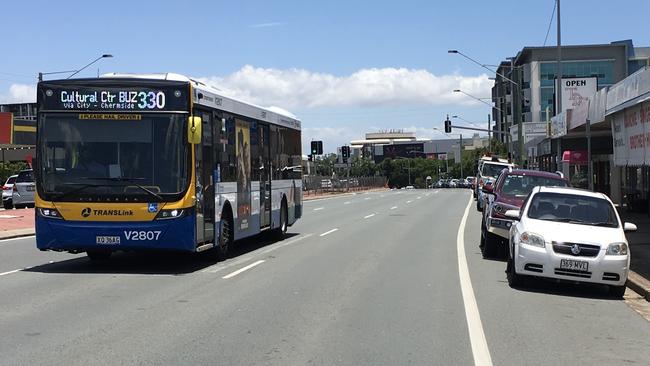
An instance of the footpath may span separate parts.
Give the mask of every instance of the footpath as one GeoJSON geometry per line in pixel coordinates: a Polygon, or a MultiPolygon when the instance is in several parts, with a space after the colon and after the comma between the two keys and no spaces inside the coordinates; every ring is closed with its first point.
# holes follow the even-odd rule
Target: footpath
{"type": "Polygon", "coordinates": [[[637,231],[626,233],[631,256],[630,271],[628,278],[628,286],[647,300],[650,301],[650,215],[647,213],[637,213],[627,212],[623,207],[618,211],[622,221],[634,223],[637,227],[637,231]]]}

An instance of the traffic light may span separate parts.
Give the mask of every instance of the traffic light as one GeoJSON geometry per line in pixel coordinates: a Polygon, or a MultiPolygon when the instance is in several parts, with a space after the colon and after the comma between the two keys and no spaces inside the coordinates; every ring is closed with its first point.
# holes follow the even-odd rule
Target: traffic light
{"type": "Polygon", "coordinates": [[[322,141],[311,141],[311,154],[314,155],[322,155],[323,153],[323,146],[322,141]]]}
{"type": "Polygon", "coordinates": [[[451,133],[452,131],[451,121],[450,121],[448,117],[444,122],[444,127],[445,133],[451,133]]]}
{"type": "Polygon", "coordinates": [[[349,158],[350,156],[350,147],[345,145],[341,147],[342,157],[345,158],[349,158]]]}

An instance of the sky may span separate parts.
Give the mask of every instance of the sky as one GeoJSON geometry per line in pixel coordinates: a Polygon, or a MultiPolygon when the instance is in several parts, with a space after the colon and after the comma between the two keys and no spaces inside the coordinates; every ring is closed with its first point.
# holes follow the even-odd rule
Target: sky
{"type": "MultiPolygon", "coordinates": [[[[303,121],[303,151],[308,151],[309,140],[323,140],[326,153],[376,130],[401,129],[415,132],[419,138],[458,138],[439,131],[447,114],[456,115],[474,124],[457,119],[454,124],[485,128],[491,108],[452,89],[458,89],[480,98],[491,96],[492,72],[446,50],[457,49],[484,64],[496,64],[516,54],[523,46],[542,46],[551,23],[546,45],[556,45],[556,22],[550,23],[555,0],[387,1],[380,0],[210,1],[48,1],[3,1],[0,28],[2,51],[0,58],[0,103],[35,101],[36,73],[78,69],[102,54],[109,53],[115,57],[101,60],[77,75],[85,78],[108,72],[175,72],[203,80],[236,97],[264,106],[276,106],[290,111],[303,121]]],[[[606,43],[631,38],[636,46],[650,46],[650,34],[646,27],[650,4],[648,0],[627,0],[624,7],[617,1],[587,0],[563,0],[561,4],[562,44],[606,43]]]]}

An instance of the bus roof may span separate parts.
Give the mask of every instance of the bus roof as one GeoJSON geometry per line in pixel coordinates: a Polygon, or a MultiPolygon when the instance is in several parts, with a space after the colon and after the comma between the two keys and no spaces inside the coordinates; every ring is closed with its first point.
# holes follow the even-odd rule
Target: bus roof
{"type": "Polygon", "coordinates": [[[216,87],[208,85],[200,81],[180,74],[172,73],[158,73],[148,74],[126,73],[108,73],[100,76],[100,78],[107,79],[125,79],[162,80],[186,82],[191,84],[193,93],[192,98],[194,103],[253,118],[295,129],[301,130],[301,122],[294,114],[279,107],[272,106],[268,107],[263,107],[229,96],[223,91],[216,87]]]}

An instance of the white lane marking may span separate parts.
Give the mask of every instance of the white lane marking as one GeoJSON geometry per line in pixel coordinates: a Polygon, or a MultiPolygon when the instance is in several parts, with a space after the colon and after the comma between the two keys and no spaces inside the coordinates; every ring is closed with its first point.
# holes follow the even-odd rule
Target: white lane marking
{"type": "Polygon", "coordinates": [[[409,200],[405,202],[408,204],[414,202],[411,200],[409,200]]]}
{"type": "Polygon", "coordinates": [[[319,208],[315,208],[312,210],[317,211],[322,210],[325,208],[323,207],[317,207],[319,208]]]}
{"type": "Polygon", "coordinates": [[[2,276],[18,272],[24,270],[22,269],[17,269],[15,270],[14,270],[6,272],[0,273],[0,276],[2,276]]]}
{"type": "Polygon", "coordinates": [[[256,266],[265,262],[265,260],[259,260],[251,264],[233,272],[229,274],[222,277],[222,279],[228,279],[233,277],[243,272],[256,266]]]}
{"type": "Polygon", "coordinates": [[[391,210],[397,209],[397,206],[394,206],[389,209],[391,210]]]}
{"type": "Polygon", "coordinates": [[[32,236],[27,236],[17,237],[13,238],[5,239],[0,240],[0,243],[5,242],[18,240],[25,239],[33,238],[36,236],[34,235],[30,235],[32,236]]]}
{"type": "Polygon", "coordinates": [[[379,196],[382,198],[383,198],[386,196],[384,195],[379,196]]]}
{"type": "Polygon", "coordinates": [[[432,193],[437,194],[439,193],[439,191],[435,191],[432,193]]]}
{"type": "Polygon", "coordinates": [[[432,193],[426,193],[425,196],[427,197],[432,193]]]}
{"type": "Polygon", "coordinates": [[[275,250],[281,248],[285,246],[290,245],[307,238],[312,236],[313,234],[309,233],[311,234],[306,234],[302,236],[295,239],[284,242],[283,242],[261,252],[262,254],[266,254],[275,250]]]}
{"type": "Polygon", "coordinates": [[[417,198],[418,200],[422,198],[423,197],[419,196],[417,198]]]}
{"type": "Polygon", "coordinates": [[[373,214],[371,214],[364,216],[364,219],[367,219],[372,217],[376,215],[374,212],[373,214]]]}
{"type": "Polygon", "coordinates": [[[336,228],[331,230],[330,230],[319,235],[321,237],[328,235],[339,230],[340,229],[336,228]]]}
{"type": "Polygon", "coordinates": [[[483,328],[478,307],[471,282],[465,251],[464,233],[468,215],[472,201],[472,196],[470,195],[469,200],[460,223],[457,236],[457,244],[458,266],[461,289],[473,356],[475,365],[484,365],[491,366],[492,362],[489,350],[483,328]]]}
{"type": "Polygon", "coordinates": [[[349,201],[347,201],[343,203],[346,205],[352,203],[349,201]]]}
{"type": "Polygon", "coordinates": [[[282,247],[294,244],[297,242],[312,236],[314,235],[312,233],[303,235],[291,240],[281,242],[281,244],[273,244],[273,246],[258,253],[253,252],[253,254],[228,263],[219,263],[206,268],[200,272],[207,273],[217,273],[226,269],[236,266],[240,265],[254,259],[257,254],[267,254],[282,247]]]}
{"type": "Polygon", "coordinates": [[[370,200],[373,198],[369,197],[366,197],[365,200],[370,200]]]}

